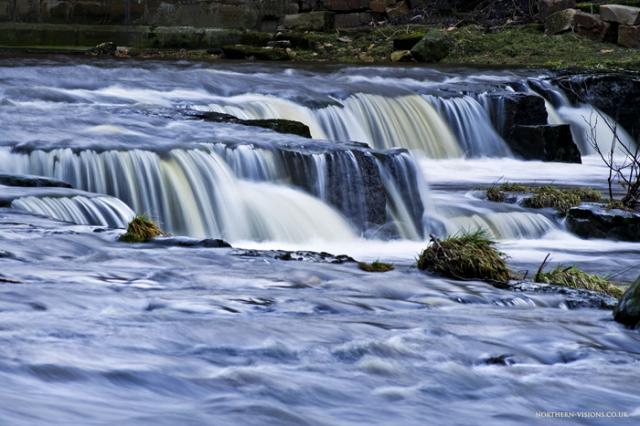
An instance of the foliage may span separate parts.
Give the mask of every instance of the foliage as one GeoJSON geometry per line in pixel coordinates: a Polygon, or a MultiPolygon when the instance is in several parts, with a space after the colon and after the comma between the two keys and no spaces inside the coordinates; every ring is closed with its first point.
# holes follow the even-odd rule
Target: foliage
{"type": "Polygon", "coordinates": [[[431,243],[420,255],[417,261],[418,268],[456,279],[473,279],[503,283],[507,282],[510,278],[511,274],[505,260],[505,255],[495,248],[495,243],[488,239],[484,231],[475,231],[452,236],[442,240],[432,237],[431,243]]]}
{"type": "Polygon", "coordinates": [[[506,192],[515,192],[519,193],[530,192],[531,188],[525,185],[517,183],[506,182],[504,183],[503,183],[498,186],[499,190],[506,192]]]}
{"type": "Polygon", "coordinates": [[[122,234],[119,239],[121,241],[131,243],[140,243],[147,242],[159,236],[164,235],[164,233],[157,224],[147,217],[143,215],[137,215],[129,224],[126,233],[122,234]]]}
{"type": "Polygon", "coordinates": [[[382,273],[391,271],[395,269],[394,265],[389,263],[381,262],[377,260],[372,263],[360,262],[358,263],[358,267],[362,270],[368,272],[375,272],[382,273]]]}
{"type": "Polygon", "coordinates": [[[566,266],[558,266],[550,272],[545,272],[539,271],[535,276],[534,281],[540,283],[545,283],[577,289],[582,289],[601,292],[605,293],[613,297],[620,298],[624,292],[621,288],[615,285],[605,278],[592,274],[587,273],[574,266],[564,267],[566,266]]]}
{"type": "Polygon", "coordinates": [[[493,186],[488,189],[487,188],[486,195],[488,200],[494,202],[504,202],[506,198],[506,197],[503,191],[502,191],[497,187],[493,186]]]}

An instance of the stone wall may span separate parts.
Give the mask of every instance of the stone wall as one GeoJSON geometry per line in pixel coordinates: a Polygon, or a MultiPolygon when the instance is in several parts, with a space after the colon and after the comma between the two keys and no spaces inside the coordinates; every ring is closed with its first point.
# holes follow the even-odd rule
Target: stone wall
{"type": "Polygon", "coordinates": [[[299,9],[298,0],[0,0],[0,22],[65,24],[114,25],[150,25],[234,28],[263,29],[275,29],[280,19],[287,13],[296,13],[299,9]]]}
{"type": "Polygon", "coordinates": [[[0,0],[0,22],[56,24],[169,26],[181,26],[248,29],[268,31],[275,30],[283,21],[285,15],[321,11],[332,15],[331,21],[339,28],[361,27],[369,25],[373,22],[388,20],[393,21],[409,15],[412,9],[420,8],[424,0],[0,0]]]}

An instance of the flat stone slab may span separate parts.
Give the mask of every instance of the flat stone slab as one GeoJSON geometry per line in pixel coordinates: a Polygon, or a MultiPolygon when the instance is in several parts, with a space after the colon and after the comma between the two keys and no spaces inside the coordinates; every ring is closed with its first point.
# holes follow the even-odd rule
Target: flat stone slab
{"type": "Polygon", "coordinates": [[[620,5],[602,5],[600,8],[600,14],[603,20],[618,23],[622,25],[634,26],[640,24],[640,8],[620,5]]]}

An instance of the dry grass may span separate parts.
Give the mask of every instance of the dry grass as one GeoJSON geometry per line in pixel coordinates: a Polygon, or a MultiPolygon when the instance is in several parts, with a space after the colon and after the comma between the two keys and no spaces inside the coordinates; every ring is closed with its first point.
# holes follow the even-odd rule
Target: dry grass
{"type": "Polygon", "coordinates": [[[121,241],[131,243],[141,243],[150,241],[155,238],[164,234],[164,233],[157,224],[147,217],[143,215],[137,215],[129,224],[126,233],[122,234],[119,239],[121,241]]]}
{"type": "Polygon", "coordinates": [[[539,272],[535,277],[535,282],[551,284],[576,289],[580,289],[601,292],[616,298],[622,297],[624,291],[619,287],[614,284],[607,279],[596,275],[587,273],[574,266],[564,267],[566,266],[559,266],[549,272],[539,272]]]}
{"type": "Polygon", "coordinates": [[[495,243],[487,238],[485,233],[481,231],[452,236],[442,240],[432,238],[432,244],[420,254],[417,263],[418,268],[456,279],[471,280],[478,280],[505,283],[510,279],[511,273],[506,263],[504,254],[495,248],[495,243]]]}

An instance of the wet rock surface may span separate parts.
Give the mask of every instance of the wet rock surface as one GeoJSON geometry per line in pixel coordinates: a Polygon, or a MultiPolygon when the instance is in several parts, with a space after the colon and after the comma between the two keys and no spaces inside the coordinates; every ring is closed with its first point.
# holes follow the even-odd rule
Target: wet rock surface
{"type": "Polygon", "coordinates": [[[604,238],[628,241],[640,241],[640,213],[616,209],[608,210],[604,207],[591,205],[579,207],[569,210],[567,217],[567,226],[574,233],[585,238],[604,238]]]}
{"type": "Polygon", "coordinates": [[[21,175],[0,174],[0,185],[19,187],[51,187],[72,188],[69,183],[41,176],[21,175]]]}
{"type": "Polygon", "coordinates": [[[636,328],[640,327],[640,276],[627,290],[615,308],[613,315],[615,320],[631,328],[636,328]]]}

